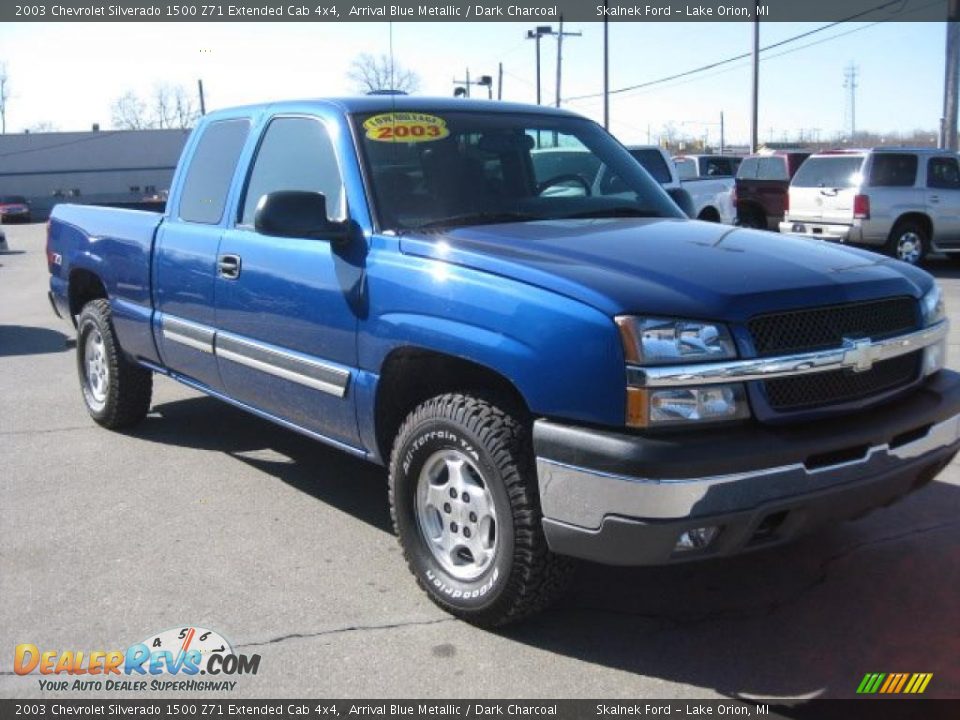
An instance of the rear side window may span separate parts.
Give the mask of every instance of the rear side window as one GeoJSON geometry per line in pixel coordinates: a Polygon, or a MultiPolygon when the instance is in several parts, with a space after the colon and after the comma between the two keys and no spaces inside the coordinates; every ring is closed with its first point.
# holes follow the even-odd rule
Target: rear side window
{"type": "Polygon", "coordinates": [[[182,190],[178,216],[185,221],[208,224],[217,224],[222,217],[231,181],[241,152],[250,129],[250,124],[247,118],[212,122],[204,131],[194,151],[182,190]]]}
{"type": "Polygon", "coordinates": [[[927,175],[927,186],[931,188],[948,189],[960,189],[960,169],[957,158],[938,157],[929,159],[927,175]]]}
{"type": "Polygon", "coordinates": [[[785,181],[789,179],[786,167],[785,159],[782,157],[767,157],[759,159],[757,178],[763,180],[778,180],[785,181]]]}
{"type": "Polygon", "coordinates": [[[256,206],[262,196],[275,191],[294,190],[320,192],[325,195],[328,215],[334,219],[344,218],[343,186],[335,152],[326,127],[318,119],[298,117],[272,119],[263,137],[248,182],[240,222],[244,225],[253,225],[256,206]]]}
{"type": "Polygon", "coordinates": [[[630,151],[630,153],[656,181],[662,184],[671,182],[671,172],[661,152],[654,149],[635,149],[630,151]]]}
{"type": "Polygon", "coordinates": [[[700,159],[700,176],[711,177],[731,177],[735,175],[736,168],[732,158],[726,157],[705,157],[700,159]]]}
{"type": "Polygon", "coordinates": [[[864,157],[860,155],[854,156],[836,155],[838,156],[822,156],[809,158],[803,163],[791,182],[794,187],[810,187],[847,188],[852,187],[860,181],[860,170],[864,157]]]}
{"type": "Polygon", "coordinates": [[[752,179],[756,178],[758,170],[758,158],[745,158],[739,166],[736,177],[742,179],[752,179]]]}
{"type": "Polygon", "coordinates": [[[874,156],[870,176],[870,185],[876,187],[909,187],[914,185],[917,173],[918,159],[916,155],[906,154],[881,153],[874,156]]]}

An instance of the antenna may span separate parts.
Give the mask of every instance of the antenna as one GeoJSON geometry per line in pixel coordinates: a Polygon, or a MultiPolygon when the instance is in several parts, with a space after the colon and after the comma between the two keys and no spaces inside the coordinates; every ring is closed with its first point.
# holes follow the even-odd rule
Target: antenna
{"type": "Polygon", "coordinates": [[[846,109],[850,132],[850,139],[853,140],[856,134],[856,90],[858,86],[858,81],[859,67],[852,62],[847,65],[844,71],[844,80],[843,87],[848,91],[848,95],[846,109]]]}

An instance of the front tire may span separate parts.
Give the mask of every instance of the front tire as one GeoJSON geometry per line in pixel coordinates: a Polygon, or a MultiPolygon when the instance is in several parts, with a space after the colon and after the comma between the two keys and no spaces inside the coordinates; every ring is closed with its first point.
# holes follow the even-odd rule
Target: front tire
{"type": "Polygon", "coordinates": [[[122,352],[113,327],[109,302],[103,298],[86,303],[80,314],[78,321],[77,360],[78,373],[84,402],[91,417],[99,424],[110,429],[119,429],[131,426],[142,420],[149,411],[152,393],[152,372],[128,360],[122,352]]]}
{"type": "Polygon", "coordinates": [[[929,237],[926,229],[920,222],[913,220],[903,220],[896,224],[890,234],[886,247],[887,254],[897,259],[913,265],[919,265],[927,257],[929,246],[929,237]]]}
{"type": "Polygon", "coordinates": [[[445,394],[422,403],[406,419],[397,436],[390,463],[389,490],[392,520],[409,568],[431,600],[447,612],[479,626],[492,627],[515,621],[545,607],[565,586],[573,562],[549,552],[542,529],[535,470],[527,430],[514,416],[486,400],[464,394],[445,394]]]}

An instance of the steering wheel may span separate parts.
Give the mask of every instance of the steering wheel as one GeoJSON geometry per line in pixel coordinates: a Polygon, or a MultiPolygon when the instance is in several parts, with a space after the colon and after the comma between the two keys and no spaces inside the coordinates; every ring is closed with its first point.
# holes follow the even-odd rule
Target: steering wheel
{"type": "Polygon", "coordinates": [[[592,196],[592,188],[590,183],[580,175],[573,173],[567,173],[554,176],[542,182],[537,185],[537,196],[542,195],[545,190],[552,186],[566,182],[575,182],[579,184],[584,188],[586,197],[592,196]]]}

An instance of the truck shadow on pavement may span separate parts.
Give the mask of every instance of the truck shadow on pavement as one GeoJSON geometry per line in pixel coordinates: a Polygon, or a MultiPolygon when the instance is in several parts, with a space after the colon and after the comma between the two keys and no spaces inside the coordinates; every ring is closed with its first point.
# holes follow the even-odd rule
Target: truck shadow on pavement
{"type": "MultiPolygon", "coordinates": [[[[957,619],[960,555],[960,488],[937,480],[900,503],[787,545],[733,558],[656,568],[620,568],[581,563],[567,593],[553,608],[522,623],[496,631],[505,640],[620,671],[689,686],[690,690],[652,685],[649,696],[700,695],[705,688],[731,698],[851,697],[866,672],[934,672],[927,697],[960,697],[960,624],[957,619]]],[[[134,434],[144,440],[226,453],[386,533],[391,533],[384,470],[250,415],[211,398],[199,397],[157,405],[134,434]]],[[[631,683],[597,688],[593,696],[620,696],[631,683]]],[[[953,465],[944,474],[957,475],[953,465]]]]}
{"type": "Polygon", "coordinates": [[[62,352],[68,349],[68,337],[61,332],[41,327],[13,325],[0,325],[0,357],[20,356],[62,352]]]}
{"type": "Polygon", "coordinates": [[[133,432],[139,438],[156,442],[225,453],[291,486],[357,518],[382,531],[393,533],[387,504],[386,481],[383,469],[252,415],[213,398],[197,397],[154,406],[150,414],[133,432]]]}

